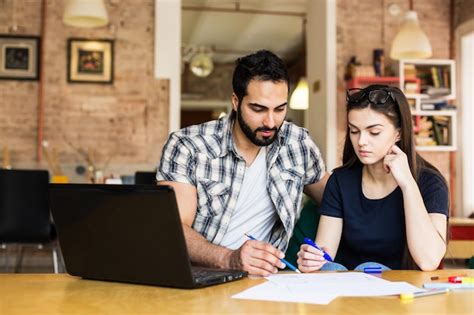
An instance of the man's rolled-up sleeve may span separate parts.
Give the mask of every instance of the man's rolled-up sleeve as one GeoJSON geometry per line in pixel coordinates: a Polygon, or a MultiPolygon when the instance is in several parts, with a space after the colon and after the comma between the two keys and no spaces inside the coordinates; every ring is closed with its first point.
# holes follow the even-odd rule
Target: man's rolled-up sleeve
{"type": "Polygon", "coordinates": [[[307,150],[308,150],[307,155],[308,157],[304,181],[304,185],[307,185],[319,182],[325,173],[325,165],[323,160],[319,149],[313,141],[308,137],[305,142],[307,150]]]}
{"type": "Polygon", "coordinates": [[[163,150],[156,176],[157,181],[170,181],[190,184],[196,186],[195,175],[195,159],[190,149],[186,146],[185,141],[181,138],[176,133],[172,133],[169,138],[163,150]]]}

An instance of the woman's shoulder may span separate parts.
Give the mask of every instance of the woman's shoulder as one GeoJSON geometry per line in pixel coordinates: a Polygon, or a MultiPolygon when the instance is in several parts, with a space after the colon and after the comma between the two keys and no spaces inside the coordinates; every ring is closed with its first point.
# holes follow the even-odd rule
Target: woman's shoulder
{"type": "Polygon", "coordinates": [[[440,213],[448,216],[449,210],[449,192],[446,180],[443,177],[436,169],[427,168],[423,168],[419,176],[418,181],[418,185],[426,208],[429,213],[440,213]]]}
{"type": "Polygon", "coordinates": [[[341,166],[333,170],[332,176],[338,177],[345,177],[360,176],[362,169],[361,165],[355,164],[351,166],[341,166]]]}
{"type": "Polygon", "coordinates": [[[426,167],[421,170],[418,180],[418,184],[420,187],[431,187],[436,186],[442,188],[446,188],[447,190],[447,184],[446,180],[440,172],[434,169],[433,169],[426,167]]]}
{"type": "Polygon", "coordinates": [[[352,185],[357,182],[360,182],[361,178],[362,171],[362,167],[358,165],[354,165],[349,167],[345,166],[337,167],[339,168],[334,169],[331,175],[330,179],[337,181],[339,185],[344,186],[346,184],[350,184],[352,185]]]}

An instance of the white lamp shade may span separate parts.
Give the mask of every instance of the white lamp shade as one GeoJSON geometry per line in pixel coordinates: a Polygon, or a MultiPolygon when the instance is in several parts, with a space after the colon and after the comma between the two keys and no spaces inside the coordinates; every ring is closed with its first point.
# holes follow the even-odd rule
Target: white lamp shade
{"type": "Polygon", "coordinates": [[[81,27],[99,27],[104,26],[108,24],[108,17],[106,9],[103,0],[67,0],[63,17],[63,22],[68,25],[72,26],[81,27]]]}
{"type": "Polygon", "coordinates": [[[308,109],[309,105],[309,90],[308,83],[306,79],[307,78],[302,78],[298,81],[297,85],[290,98],[290,103],[289,105],[291,109],[298,110],[304,110],[308,109]]]}
{"type": "Polygon", "coordinates": [[[392,43],[390,55],[391,58],[396,60],[405,59],[417,59],[428,58],[432,56],[432,49],[428,38],[424,31],[420,28],[416,11],[408,11],[400,30],[392,43]]]}

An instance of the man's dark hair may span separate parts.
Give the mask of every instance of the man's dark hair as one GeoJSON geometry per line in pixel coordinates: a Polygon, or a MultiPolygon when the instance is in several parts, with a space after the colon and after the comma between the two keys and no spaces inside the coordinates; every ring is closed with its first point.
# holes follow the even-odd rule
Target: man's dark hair
{"type": "Polygon", "coordinates": [[[232,84],[234,92],[238,98],[240,105],[244,96],[247,95],[247,90],[248,84],[252,80],[280,82],[282,81],[287,83],[289,90],[289,78],[287,68],[281,59],[273,53],[267,50],[261,50],[257,52],[238,59],[236,61],[236,67],[233,74],[232,84]]]}

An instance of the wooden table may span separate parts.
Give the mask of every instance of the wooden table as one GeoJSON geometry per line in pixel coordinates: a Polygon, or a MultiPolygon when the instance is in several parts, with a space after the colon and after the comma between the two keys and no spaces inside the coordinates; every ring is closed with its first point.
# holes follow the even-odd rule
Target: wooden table
{"type": "MultiPolygon", "coordinates": [[[[0,274],[0,315],[19,314],[319,314],[470,314],[474,314],[474,290],[454,291],[445,295],[437,295],[418,298],[410,302],[403,302],[396,296],[372,298],[338,298],[327,305],[314,305],[298,303],[286,303],[240,300],[232,299],[231,296],[245,289],[263,282],[263,279],[248,279],[201,289],[188,290],[84,280],[63,274],[0,274]]],[[[394,281],[406,281],[418,286],[429,281],[432,275],[445,276],[463,274],[474,276],[474,270],[441,270],[433,272],[401,271],[383,272],[383,278],[394,281]]]]}

